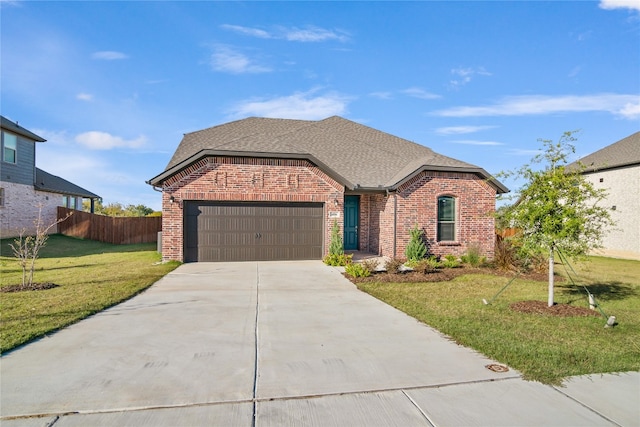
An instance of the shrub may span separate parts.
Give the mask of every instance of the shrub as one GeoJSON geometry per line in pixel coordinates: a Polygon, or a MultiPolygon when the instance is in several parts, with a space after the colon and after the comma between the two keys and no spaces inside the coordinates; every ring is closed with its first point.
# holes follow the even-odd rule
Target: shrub
{"type": "Polygon", "coordinates": [[[480,250],[479,246],[475,245],[470,245],[467,250],[466,254],[461,257],[461,261],[466,264],[468,264],[473,267],[477,267],[483,263],[484,258],[480,254],[480,250]]]}
{"type": "Polygon", "coordinates": [[[331,232],[331,237],[329,249],[329,255],[340,255],[344,254],[343,242],[341,232],[336,220],[334,221],[331,232]]]}
{"type": "Polygon", "coordinates": [[[371,271],[370,271],[361,264],[359,263],[351,263],[353,264],[348,264],[345,268],[345,272],[349,275],[356,278],[359,277],[367,277],[371,275],[371,271]]]}
{"type": "Polygon", "coordinates": [[[400,273],[400,269],[403,265],[403,261],[399,259],[395,258],[392,258],[385,263],[385,269],[388,273],[392,274],[396,274],[400,273]]]}
{"type": "Polygon", "coordinates": [[[442,266],[446,268],[456,268],[460,266],[460,263],[455,255],[448,254],[450,255],[445,255],[444,260],[441,261],[442,266]]]}
{"type": "Polygon", "coordinates": [[[369,259],[367,260],[363,260],[361,264],[365,269],[371,273],[375,272],[377,268],[379,263],[377,259],[369,259]]]}
{"type": "Polygon", "coordinates": [[[415,266],[413,267],[415,271],[423,274],[430,273],[436,271],[439,266],[439,263],[435,257],[428,257],[430,258],[423,259],[417,262],[415,266]]]}
{"type": "Polygon", "coordinates": [[[343,254],[329,254],[324,257],[323,260],[324,263],[330,266],[346,266],[351,264],[353,255],[351,254],[347,254],[341,253],[343,254]]]}
{"type": "Polygon", "coordinates": [[[344,253],[342,237],[340,231],[339,227],[335,219],[331,231],[331,239],[329,247],[329,254],[323,258],[323,262],[328,265],[333,266],[344,266],[350,263],[352,255],[345,255],[344,253]]]}
{"type": "Polygon", "coordinates": [[[417,225],[412,229],[410,231],[410,240],[405,250],[405,254],[408,260],[413,261],[417,261],[423,259],[427,254],[427,248],[424,239],[423,231],[419,229],[417,225]]]}

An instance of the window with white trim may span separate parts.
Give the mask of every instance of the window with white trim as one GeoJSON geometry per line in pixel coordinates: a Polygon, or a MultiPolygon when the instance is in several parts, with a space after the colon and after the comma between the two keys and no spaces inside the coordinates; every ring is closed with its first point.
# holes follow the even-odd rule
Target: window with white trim
{"type": "Polygon", "coordinates": [[[9,163],[17,163],[17,135],[3,131],[2,132],[2,148],[3,146],[2,155],[2,161],[9,163]]]}
{"type": "Polygon", "coordinates": [[[456,231],[456,216],[455,209],[456,207],[455,198],[451,196],[440,196],[438,199],[438,212],[437,235],[437,241],[455,241],[456,231]]]}

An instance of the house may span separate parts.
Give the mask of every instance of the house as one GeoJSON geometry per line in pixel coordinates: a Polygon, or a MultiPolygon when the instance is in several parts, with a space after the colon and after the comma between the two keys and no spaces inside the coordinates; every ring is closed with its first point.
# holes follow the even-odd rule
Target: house
{"type": "Polygon", "coordinates": [[[24,231],[28,234],[33,234],[40,209],[42,222],[46,226],[56,221],[57,217],[57,207],[61,206],[82,210],[82,199],[91,199],[91,206],[99,196],[57,176],[48,173],[36,167],[36,144],[46,140],[1,115],[0,176],[0,234],[2,238],[15,237],[24,231]]]}
{"type": "Polygon", "coordinates": [[[605,189],[608,195],[604,202],[611,210],[611,217],[616,223],[615,227],[608,231],[605,235],[602,242],[603,248],[596,251],[597,254],[623,258],[640,259],[640,131],[629,136],[581,159],[568,167],[576,167],[578,162],[585,167],[583,174],[586,179],[593,184],[596,189],[605,189]]]}
{"type": "Polygon", "coordinates": [[[344,249],[367,252],[392,257],[402,257],[410,236],[409,230],[416,226],[424,230],[431,253],[437,255],[453,254],[462,255],[471,247],[478,247],[486,257],[493,257],[495,236],[493,213],[496,194],[509,191],[480,167],[438,154],[426,147],[337,116],[317,121],[251,117],[186,134],[163,172],[147,182],[162,191],[163,221],[162,251],[164,260],[210,261],[321,259],[328,251],[332,226],[335,221],[343,232],[344,249]]]}

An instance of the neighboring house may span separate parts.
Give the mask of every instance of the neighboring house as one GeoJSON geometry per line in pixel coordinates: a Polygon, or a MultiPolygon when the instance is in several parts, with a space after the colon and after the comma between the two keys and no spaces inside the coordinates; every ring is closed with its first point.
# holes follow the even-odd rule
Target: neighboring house
{"type": "Polygon", "coordinates": [[[335,220],[342,231],[345,250],[358,250],[391,257],[403,257],[410,235],[408,231],[416,225],[424,230],[432,255],[463,254],[472,246],[478,247],[485,256],[493,258],[495,237],[494,217],[496,194],[509,191],[480,167],[437,154],[426,147],[342,118],[335,116],[319,121],[259,118],[249,118],[186,134],[163,172],[147,182],[163,191],[163,225],[162,248],[163,258],[184,261],[215,261],[321,259],[328,251],[332,226],[335,220]]]}
{"type": "MultiPolygon", "coordinates": [[[[615,227],[608,231],[602,240],[603,248],[595,252],[607,256],[636,259],[640,259],[640,131],[625,138],[579,160],[586,169],[583,173],[586,179],[598,189],[605,189],[609,195],[604,202],[606,207],[610,208],[611,217],[616,223],[615,227]]],[[[568,166],[575,167],[577,162],[568,166]]]]}
{"type": "Polygon", "coordinates": [[[91,199],[91,206],[99,196],[84,189],[70,182],[35,167],[36,151],[36,142],[46,142],[43,138],[0,115],[1,123],[0,170],[0,236],[4,238],[17,236],[24,231],[28,234],[34,233],[40,209],[42,222],[46,226],[56,221],[57,215],[57,207],[62,206],[82,210],[82,199],[91,199]]]}

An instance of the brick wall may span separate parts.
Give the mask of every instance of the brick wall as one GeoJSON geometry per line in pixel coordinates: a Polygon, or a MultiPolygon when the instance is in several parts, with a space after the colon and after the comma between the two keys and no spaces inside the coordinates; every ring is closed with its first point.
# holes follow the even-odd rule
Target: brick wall
{"type": "Polygon", "coordinates": [[[430,245],[430,253],[440,256],[450,254],[461,256],[472,246],[478,246],[482,254],[490,259],[494,257],[495,224],[492,214],[495,209],[496,190],[475,174],[439,172],[433,171],[420,174],[401,186],[397,193],[397,242],[396,255],[402,258],[410,237],[409,230],[417,225],[423,230],[430,245]],[[456,239],[452,242],[437,242],[437,199],[441,196],[453,196],[456,200],[456,239]]]}
{"type": "MultiPolygon", "coordinates": [[[[416,225],[423,229],[430,244],[430,252],[436,255],[463,255],[471,245],[477,245],[485,257],[493,258],[495,234],[494,220],[491,214],[495,208],[496,190],[476,175],[439,172],[423,172],[400,187],[396,194],[372,193],[360,195],[360,209],[359,240],[360,250],[392,257],[403,257],[409,238],[409,230],[416,225]],[[437,198],[444,195],[456,197],[456,240],[452,242],[436,242],[437,224],[437,198]]],[[[211,157],[198,162],[165,181],[163,195],[163,259],[183,260],[183,202],[192,200],[213,201],[252,201],[325,202],[325,226],[324,253],[327,253],[334,218],[330,214],[339,212],[338,224],[343,230],[343,187],[311,163],[304,160],[211,157]],[[169,203],[172,195],[175,202],[169,203]]]]}
{"type": "Polygon", "coordinates": [[[163,225],[162,248],[164,260],[183,260],[183,201],[269,201],[294,202],[325,202],[325,223],[324,252],[327,252],[330,239],[330,232],[334,219],[329,217],[331,212],[340,212],[340,216],[336,219],[341,229],[343,224],[343,187],[318,168],[306,160],[245,158],[210,157],[199,161],[172,177],[163,184],[163,225]],[[169,202],[173,195],[174,203],[169,202]],[[337,207],[334,200],[338,201],[337,207]]]}
{"type": "MultiPolygon", "coordinates": [[[[2,181],[0,187],[4,188],[4,206],[0,208],[0,237],[4,238],[17,237],[24,229],[26,235],[31,235],[35,234],[35,223],[38,218],[39,207],[42,206],[42,222],[46,227],[57,220],[57,207],[61,204],[62,196],[54,193],[36,191],[32,185],[19,184],[2,181]]],[[[49,233],[57,233],[57,226],[54,226],[49,233]]]]}

